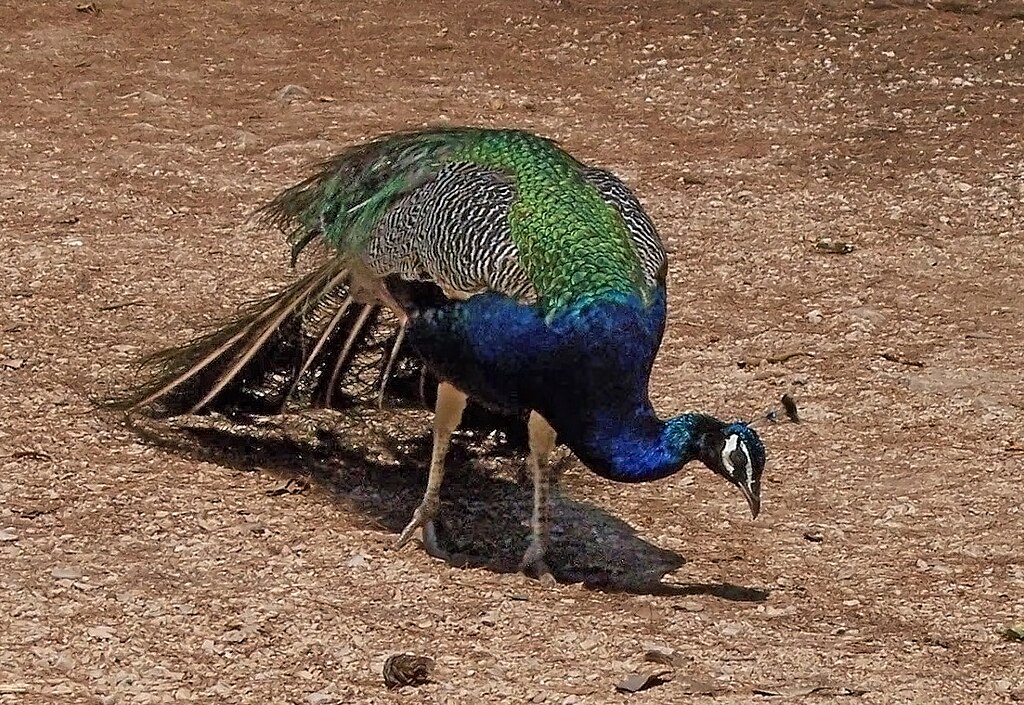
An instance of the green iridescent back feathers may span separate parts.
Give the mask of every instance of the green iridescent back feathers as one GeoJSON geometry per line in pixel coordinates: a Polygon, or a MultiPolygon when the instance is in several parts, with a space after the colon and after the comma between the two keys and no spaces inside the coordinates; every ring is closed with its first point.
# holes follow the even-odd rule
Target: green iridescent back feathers
{"type": "Polygon", "coordinates": [[[511,234],[522,266],[535,287],[541,307],[551,313],[572,302],[615,293],[638,293],[646,300],[649,296],[635,247],[623,219],[580,174],[582,165],[551,141],[522,131],[449,128],[395,134],[351,149],[323,164],[321,172],[281,194],[263,210],[262,221],[289,232],[293,259],[320,234],[337,251],[357,254],[382,216],[400,200],[431,180],[447,163],[471,163],[496,171],[515,185],[517,196],[508,215],[511,234]]]}

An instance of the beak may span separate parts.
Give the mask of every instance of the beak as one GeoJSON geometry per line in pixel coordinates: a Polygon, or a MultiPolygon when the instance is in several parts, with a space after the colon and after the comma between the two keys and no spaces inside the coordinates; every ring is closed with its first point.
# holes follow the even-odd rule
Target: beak
{"type": "Polygon", "coordinates": [[[740,489],[746,500],[750,509],[753,518],[756,519],[760,511],[760,497],[754,494],[745,486],[740,486],[740,489]]]}

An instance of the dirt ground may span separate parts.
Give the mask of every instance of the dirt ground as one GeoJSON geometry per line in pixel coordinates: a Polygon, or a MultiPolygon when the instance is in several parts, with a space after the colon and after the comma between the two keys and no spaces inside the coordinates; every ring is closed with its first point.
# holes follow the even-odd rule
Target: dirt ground
{"type": "MultiPolygon", "coordinates": [[[[998,703],[1024,700],[1024,646],[1000,635],[1024,617],[1024,341],[1024,6],[1018,0],[935,2],[829,0],[821,3],[691,2],[360,3],[70,0],[0,5],[0,416],[0,703],[650,703],[711,702],[998,703]],[[302,429],[332,418],[292,419],[285,435],[235,439],[212,432],[193,446],[160,444],[93,406],[89,398],[129,382],[135,356],[184,337],[289,278],[281,236],[244,227],[251,209],[301,176],[306,163],[385,130],[438,123],[525,127],[558,139],[580,158],[613,168],[636,187],[671,250],[669,329],[653,380],[655,403],[665,415],[687,409],[750,419],[793,393],[804,421],[763,425],[769,456],[762,517],[752,522],[739,495],[696,464],[668,481],[638,486],[608,484],[576,465],[564,477],[554,555],[566,579],[548,589],[513,571],[526,539],[529,495],[514,482],[514,461],[463,462],[444,495],[447,541],[474,560],[454,566],[391,545],[423,489],[423,466],[381,454],[360,460],[339,442],[310,442],[302,429]],[[385,657],[404,650],[436,658],[433,684],[386,691],[379,673],[385,657]],[[653,646],[677,651],[668,681],[629,695],[614,688],[631,673],[665,667],[643,661],[653,646]],[[819,238],[854,247],[846,255],[820,250],[819,238]]],[[[384,414],[373,422],[417,434],[428,427],[426,415],[397,424],[384,414]]]]}

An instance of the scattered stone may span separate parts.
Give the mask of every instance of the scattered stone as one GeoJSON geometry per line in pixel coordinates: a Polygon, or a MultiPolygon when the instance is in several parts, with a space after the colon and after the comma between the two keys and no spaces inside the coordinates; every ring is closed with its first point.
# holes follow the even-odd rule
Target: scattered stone
{"type": "Polygon", "coordinates": [[[1015,624],[1003,630],[1002,633],[1003,638],[1009,641],[1024,642],[1024,622],[1015,624]]]}
{"type": "Polygon", "coordinates": [[[140,101],[147,104],[157,106],[167,103],[167,98],[159,94],[149,91],[141,91],[137,96],[140,101]]]}
{"type": "Polygon", "coordinates": [[[94,627],[90,627],[87,631],[87,635],[96,639],[107,640],[111,640],[115,639],[115,635],[114,631],[111,627],[104,625],[99,625],[94,627]]]}
{"type": "Polygon", "coordinates": [[[671,669],[659,669],[659,670],[648,672],[640,672],[632,674],[617,684],[616,683],[615,689],[620,692],[632,693],[639,692],[664,683],[671,680],[671,669]]]}
{"type": "Polygon", "coordinates": [[[347,567],[354,568],[366,568],[368,565],[368,557],[362,554],[356,554],[347,560],[345,564],[347,567]]]}
{"type": "Polygon", "coordinates": [[[83,577],[82,571],[76,568],[68,566],[59,566],[52,569],[51,572],[52,577],[59,580],[77,580],[83,577]]]}
{"type": "Polygon", "coordinates": [[[647,648],[644,655],[644,660],[653,663],[678,668],[686,664],[686,658],[676,650],[669,647],[655,646],[647,648]]]}
{"type": "Polygon", "coordinates": [[[233,629],[224,633],[220,638],[221,641],[228,643],[243,643],[248,636],[240,629],[233,629]]]}
{"type": "Polygon", "coordinates": [[[289,84],[278,90],[274,97],[277,102],[289,104],[300,100],[304,100],[308,98],[310,94],[309,89],[299,85],[293,84],[289,84]]]}
{"type": "Polygon", "coordinates": [[[851,252],[855,249],[853,244],[848,242],[838,240],[828,237],[820,237],[815,243],[815,248],[819,251],[831,254],[847,254],[851,252]]]}

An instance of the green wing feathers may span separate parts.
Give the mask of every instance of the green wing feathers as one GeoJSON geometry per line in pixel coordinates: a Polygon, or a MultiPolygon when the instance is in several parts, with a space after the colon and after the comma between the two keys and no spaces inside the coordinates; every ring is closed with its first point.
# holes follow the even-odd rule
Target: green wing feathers
{"type": "Polygon", "coordinates": [[[448,163],[471,163],[504,175],[516,188],[516,198],[507,215],[509,230],[521,264],[534,286],[542,306],[550,312],[580,297],[593,297],[612,292],[647,292],[636,247],[621,216],[580,173],[584,167],[550,140],[521,131],[451,128],[395,134],[352,148],[324,163],[315,175],[279,195],[260,212],[262,222],[287,232],[294,260],[309,243],[321,236],[335,250],[357,256],[381,219],[397,203],[436,177],[448,163]]]}
{"type": "Polygon", "coordinates": [[[287,233],[292,249],[293,262],[311,241],[321,236],[333,247],[343,252],[357,252],[379,219],[401,199],[434,178],[442,166],[478,138],[483,131],[470,128],[453,129],[393,134],[349,149],[323,163],[314,175],[282,193],[260,211],[260,223],[278,228],[287,233]]]}
{"type": "Polygon", "coordinates": [[[527,133],[510,131],[493,133],[473,146],[467,155],[472,162],[508,173],[515,182],[517,195],[509,214],[511,236],[517,248],[520,262],[536,289],[543,308],[553,311],[579,298],[590,298],[613,292],[647,294],[639,258],[631,236],[620,215],[581,174],[583,166],[553,142],[527,133]]]}

